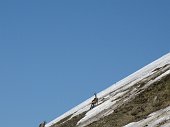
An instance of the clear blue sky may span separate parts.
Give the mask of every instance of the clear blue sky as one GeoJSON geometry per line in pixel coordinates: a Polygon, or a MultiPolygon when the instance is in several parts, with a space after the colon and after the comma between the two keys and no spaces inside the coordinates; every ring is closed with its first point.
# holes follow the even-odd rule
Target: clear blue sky
{"type": "Polygon", "coordinates": [[[92,96],[94,92],[98,92],[108,87],[123,78],[170,51],[170,1],[168,0],[103,0],[44,0],[0,0],[0,122],[0,126],[5,127],[37,127],[42,120],[50,121],[67,111],[81,102],[92,96]]]}

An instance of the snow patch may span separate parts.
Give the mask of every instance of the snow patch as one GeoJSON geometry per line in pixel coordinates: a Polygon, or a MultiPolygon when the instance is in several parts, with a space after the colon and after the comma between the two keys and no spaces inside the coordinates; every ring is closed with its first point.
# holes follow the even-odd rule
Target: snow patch
{"type": "MultiPolygon", "coordinates": [[[[91,110],[87,113],[86,112],[86,116],[79,121],[78,124],[83,124],[83,122],[86,123],[86,121],[90,121],[87,119],[91,119],[95,120],[99,119],[96,115],[101,113],[103,110],[108,109],[112,106],[116,104],[114,100],[125,95],[129,89],[131,87],[135,84],[153,74],[157,72],[157,68],[160,68],[165,66],[166,65],[170,65],[170,53],[169,53],[164,56],[148,65],[137,71],[129,76],[118,82],[114,84],[113,85],[97,94],[97,95],[99,99],[99,103],[100,105],[91,110]]],[[[92,97],[75,107],[69,111],[65,113],[59,117],[48,123],[45,127],[49,127],[63,119],[68,116],[72,115],[72,117],[73,117],[82,113],[89,110],[91,102],[91,100],[94,98],[92,97]]],[[[163,77],[170,73],[170,69],[163,74],[154,80],[150,82],[150,84],[153,82],[160,80],[163,77]]],[[[131,95],[128,97],[130,98],[136,95],[135,93],[136,89],[133,89],[133,94],[131,90],[131,95]]],[[[130,127],[130,125],[136,125],[136,123],[132,123],[128,125],[125,127],[130,127]]],[[[123,98],[125,99],[121,102],[126,102],[124,101],[129,99],[128,98],[123,98]]],[[[150,118],[152,118],[151,116],[150,118]]],[[[90,122],[92,122],[91,120],[90,122]]]]}
{"type": "Polygon", "coordinates": [[[170,123],[166,123],[166,121],[170,121],[170,106],[166,108],[155,112],[149,115],[148,116],[147,118],[137,122],[128,123],[130,124],[123,126],[126,127],[136,127],[138,126],[143,127],[147,126],[151,127],[155,127],[161,125],[161,127],[169,127],[170,123]]]}

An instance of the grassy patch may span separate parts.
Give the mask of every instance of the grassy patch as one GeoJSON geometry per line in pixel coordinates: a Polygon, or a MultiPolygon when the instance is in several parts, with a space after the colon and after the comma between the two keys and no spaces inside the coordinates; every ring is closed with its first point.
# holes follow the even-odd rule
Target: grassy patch
{"type": "Polygon", "coordinates": [[[69,119],[72,115],[70,115],[62,119],[54,125],[50,126],[51,127],[58,126],[69,119]]]}
{"type": "Polygon", "coordinates": [[[85,112],[81,114],[76,116],[69,120],[67,118],[67,121],[64,121],[64,118],[62,121],[64,122],[61,122],[61,121],[51,126],[52,127],[76,127],[77,122],[85,116],[86,112],[85,112]]]}
{"type": "Polygon", "coordinates": [[[138,121],[145,118],[151,113],[158,110],[166,107],[170,105],[170,74],[159,81],[155,82],[144,91],[142,92],[134,98],[134,99],[127,103],[122,105],[118,108],[111,114],[95,122],[94,122],[87,126],[85,127],[120,127],[125,125],[131,122],[138,121]]]}

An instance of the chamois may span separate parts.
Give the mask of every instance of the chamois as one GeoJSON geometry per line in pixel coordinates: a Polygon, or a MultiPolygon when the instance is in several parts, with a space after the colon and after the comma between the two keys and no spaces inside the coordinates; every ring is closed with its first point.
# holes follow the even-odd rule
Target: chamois
{"type": "Polygon", "coordinates": [[[38,126],[41,127],[45,127],[46,123],[46,121],[44,121],[38,126]]]}
{"type": "Polygon", "coordinates": [[[98,94],[94,93],[95,98],[92,100],[90,109],[92,109],[98,104],[98,100],[97,95],[98,94]]]}

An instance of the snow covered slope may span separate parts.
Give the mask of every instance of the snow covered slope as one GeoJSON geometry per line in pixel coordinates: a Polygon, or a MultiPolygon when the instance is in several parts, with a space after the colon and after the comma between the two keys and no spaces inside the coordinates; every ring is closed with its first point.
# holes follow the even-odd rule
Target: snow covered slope
{"type": "Polygon", "coordinates": [[[170,127],[170,106],[166,107],[168,108],[162,109],[153,113],[149,115],[148,116],[147,118],[140,121],[131,123],[123,127],[144,127],[148,126],[152,127],[156,126],[154,127],[158,126],[165,127],[170,127]]]}
{"type": "MultiPolygon", "coordinates": [[[[98,106],[97,106],[91,110],[89,110],[91,102],[93,98],[93,97],[90,98],[84,102],[69,111],[57,118],[47,124],[46,123],[46,127],[66,127],[67,125],[65,124],[70,124],[68,127],[74,126],[81,127],[87,126],[92,127],[98,127],[97,122],[103,118],[103,119],[108,116],[109,116],[114,113],[116,113],[119,108],[126,104],[127,105],[133,100],[140,95],[154,84],[160,81],[165,77],[167,77],[170,73],[170,53],[169,53],[164,56],[148,65],[134,73],[122,80],[114,84],[110,87],[104,90],[97,94],[98,98],[99,98],[99,102],[98,106]],[[97,120],[96,124],[97,125],[93,124],[97,120]],[[71,121],[72,121],[73,126],[72,124],[71,126],[71,121]]],[[[134,122],[127,125],[125,126],[128,127],[134,127],[139,124],[142,126],[146,123],[145,121],[154,121],[156,119],[155,118],[151,113],[146,120],[142,120],[138,122],[134,122]]],[[[158,118],[155,122],[161,121],[169,121],[169,114],[168,115],[164,115],[165,110],[169,112],[169,106],[167,109],[156,112],[158,116],[162,116],[158,121],[158,118]]],[[[157,95],[153,98],[157,101],[157,95]]],[[[158,107],[157,106],[154,110],[158,109],[158,107]]],[[[132,113],[131,117],[132,115],[134,118],[133,114],[135,114],[136,113],[132,113]]],[[[154,123],[154,122],[152,122],[150,125],[154,123]]],[[[105,127],[109,127],[108,125],[105,127]]],[[[169,125],[168,122],[167,125],[169,125]]],[[[103,124],[102,127],[104,127],[103,124]]]]}

